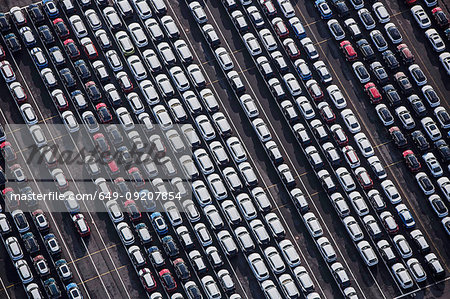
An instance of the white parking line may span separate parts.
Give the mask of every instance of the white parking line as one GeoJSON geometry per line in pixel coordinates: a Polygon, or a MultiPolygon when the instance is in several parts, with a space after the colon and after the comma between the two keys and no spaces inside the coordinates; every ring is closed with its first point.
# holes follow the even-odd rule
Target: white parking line
{"type": "Polygon", "coordinates": [[[11,298],[8,292],[8,290],[7,290],[2,278],[0,276],[0,281],[2,288],[3,289],[5,293],[7,298],[9,299],[11,298]]]}

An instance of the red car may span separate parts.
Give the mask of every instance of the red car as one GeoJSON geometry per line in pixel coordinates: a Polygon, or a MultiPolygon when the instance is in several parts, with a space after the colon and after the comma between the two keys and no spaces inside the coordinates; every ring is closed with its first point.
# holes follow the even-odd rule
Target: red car
{"type": "Polygon", "coordinates": [[[348,138],[345,132],[340,125],[336,124],[332,126],[331,127],[330,129],[333,135],[333,137],[339,145],[340,146],[346,146],[348,143],[348,138]]]}
{"type": "Polygon", "coordinates": [[[134,88],[132,83],[128,76],[125,72],[120,72],[116,75],[116,79],[118,80],[122,90],[126,93],[129,92],[133,91],[134,88]]]}
{"type": "Polygon", "coordinates": [[[91,39],[87,37],[83,38],[80,41],[83,47],[85,53],[89,60],[93,60],[97,58],[98,57],[98,53],[91,39]]]}
{"type": "Polygon", "coordinates": [[[313,79],[306,81],[306,85],[308,92],[310,95],[314,100],[314,101],[319,102],[324,96],[322,89],[320,87],[317,82],[313,79]]]}
{"type": "Polygon", "coordinates": [[[416,0],[404,0],[405,4],[412,5],[416,3],[418,1],[416,0]]]}
{"type": "Polygon", "coordinates": [[[115,160],[110,160],[112,161],[109,161],[107,165],[108,165],[108,171],[113,175],[119,173],[119,169],[117,163],[116,164],[115,160]]]}
{"type": "Polygon", "coordinates": [[[174,279],[171,273],[168,269],[164,269],[159,272],[159,275],[165,289],[169,292],[173,292],[177,287],[176,281],[174,279]]]}
{"type": "Polygon", "coordinates": [[[137,167],[131,167],[128,171],[128,175],[130,180],[137,189],[141,188],[145,185],[145,181],[141,173],[137,167]]]}
{"type": "Polygon", "coordinates": [[[156,289],[157,285],[157,284],[151,272],[148,268],[144,268],[138,271],[141,282],[147,292],[151,293],[156,289]]]}
{"type": "Polygon", "coordinates": [[[410,150],[406,150],[402,154],[408,167],[411,170],[409,171],[415,172],[419,171],[421,169],[421,165],[414,153],[410,150]]]}
{"type": "Polygon", "coordinates": [[[129,200],[124,203],[125,210],[126,209],[131,221],[134,222],[140,221],[142,217],[142,215],[138,208],[137,208],[136,204],[133,200],[129,200]]]}
{"type": "Polygon", "coordinates": [[[3,47],[0,45],[0,60],[3,60],[5,58],[6,54],[3,47]]]}
{"type": "Polygon", "coordinates": [[[365,91],[369,98],[371,103],[374,104],[378,103],[382,100],[382,96],[378,90],[376,86],[373,82],[370,82],[364,85],[364,87],[365,91]]]}
{"type": "Polygon", "coordinates": [[[72,216],[72,219],[77,229],[78,234],[82,237],[85,237],[90,235],[90,228],[87,222],[84,217],[85,216],[80,213],[79,213],[72,216]]]}
{"type": "Polygon", "coordinates": [[[290,58],[290,59],[294,60],[300,57],[300,52],[294,41],[294,40],[290,39],[290,38],[283,41],[283,44],[290,58]]]}
{"type": "Polygon", "coordinates": [[[347,40],[340,42],[340,47],[343,52],[345,56],[347,61],[352,61],[357,59],[357,54],[350,42],[347,40]]]}
{"type": "Polygon", "coordinates": [[[5,141],[0,144],[0,149],[3,156],[6,161],[9,162],[15,161],[17,158],[15,151],[11,145],[8,141],[5,141]]]}
{"type": "Polygon", "coordinates": [[[401,44],[397,46],[397,51],[401,57],[404,63],[410,64],[414,62],[414,56],[406,44],[401,44]]]}
{"type": "Polygon", "coordinates": [[[273,18],[272,24],[277,35],[281,38],[287,37],[289,35],[289,31],[287,27],[281,18],[275,18],[274,20],[273,18]]]}
{"type": "Polygon", "coordinates": [[[77,60],[80,56],[80,52],[77,46],[73,40],[71,39],[67,39],[63,42],[67,55],[73,60],[77,60]]]}
{"type": "Polygon", "coordinates": [[[68,28],[64,22],[61,18],[58,18],[54,20],[53,23],[54,28],[60,39],[67,38],[65,37],[69,36],[70,32],[68,28]]]}
{"type": "Polygon", "coordinates": [[[96,147],[96,148],[101,155],[110,151],[110,147],[105,137],[102,133],[98,133],[93,136],[93,137],[96,147]]]}
{"type": "Polygon", "coordinates": [[[320,102],[317,106],[319,110],[321,116],[323,120],[327,123],[332,123],[334,122],[336,118],[335,114],[330,106],[327,102],[320,102]]]}
{"type": "Polygon", "coordinates": [[[102,103],[100,103],[96,105],[96,110],[99,118],[102,123],[107,123],[112,121],[112,115],[106,105],[107,104],[102,103]]]}
{"type": "Polygon", "coordinates": [[[435,7],[432,11],[433,16],[440,28],[446,28],[448,25],[449,21],[446,15],[443,10],[439,7],[435,7]]]}
{"type": "Polygon", "coordinates": [[[363,189],[367,190],[372,188],[373,186],[373,182],[369,174],[365,168],[361,167],[360,167],[355,170],[355,171],[358,181],[363,189]]]}
{"type": "Polygon", "coordinates": [[[269,17],[275,16],[277,13],[277,11],[272,1],[270,0],[265,0],[263,4],[262,2],[263,8],[263,10],[265,14],[269,17]]]}

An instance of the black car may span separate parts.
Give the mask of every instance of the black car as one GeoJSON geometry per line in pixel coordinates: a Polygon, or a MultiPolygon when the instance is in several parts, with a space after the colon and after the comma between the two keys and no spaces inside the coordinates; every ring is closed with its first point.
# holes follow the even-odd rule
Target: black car
{"type": "Polygon", "coordinates": [[[430,147],[430,146],[427,140],[423,134],[420,130],[417,130],[413,132],[412,131],[411,136],[413,141],[417,148],[421,151],[427,151],[430,147]]]}
{"type": "Polygon", "coordinates": [[[178,255],[179,254],[179,250],[173,238],[169,235],[162,238],[162,245],[164,250],[169,257],[174,257],[178,255]]]}
{"type": "Polygon", "coordinates": [[[87,65],[84,60],[80,59],[81,60],[78,60],[74,63],[75,69],[77,73],[83,81],[84,80],[88,79],[91,77],[91,73],[87,65]]]}
{"type": "Polygon", "coordinates": [[[28,6],[28,13],[34,23],[38,24],[44,22],[45,18],[43,14],[41,9],[40,9],[39,5],[35,4],[32,4],[28,6]]]}
{"type": "Polygon", "coordinates": [[[332,0],[332,2],[339,17],[345,17],[349,15],[349,9],[344,0],[332,0]]]}
{"type": "Polygon", "coordinates": [[[387,50],[382,53],[384,61],[390,70],[394,70],[398,68],[400,65],[397,59],[394,54],[391,50],[387,50]]]}
{"type": "Polygon", "coordinates": [[[92,102],[98,102],[102,97],[101,93],[99,89],[93,81],[90,81],[85,84],[88,96],[92,102]]]}
{"type": "Polygon", "coordinates": [[[389,134],[390,132],[391,137],[398,148],[402,148],[406,146],[407,146],[407,141],[405,137],[398,127],[393,127],[389,129],[389,134]]]}
{"type": "Polygon", "coordinates": [[[189,279],[190,279],[191,275],[189,269],[183,260],[184,259],[179,258],[172,262],[175,270],[175,273],[180,280],[185,281],[189,279]]]}
{"type": "Polygon", "coordinates": [[[434,145],[442,159],[442,162],[447,163],[449,163],[450,161],[450,148],[447,144],[443,139],[439,139],[441,140],[435,141],[434,145]]]}
{"type": "Polygon", "coordinates": [[[402,100],[399,94],[392,84],[389,84],[383,87],[383,91],[385,95],[385,100],[386,98],[389,105],[389,106],[394,107],[401,105],[402,101],[402,100]]]}
{"type": "Polygon", "coordinates": [[[20,42],[14,33],[11,33],[5,36],[5,41],[9,49],[13,52],[17,52],[21,50],[21,46],[20,42]]]}
{"type": "Polygon", "coordinates": [[[8,19],[4,13],[0,13],[0,31],[5,32],[9,30],[10,30],[10,24],[8,20],[8,19]]]}
{"type": "Polygon", "coordinates": [[[371,64],[371,69],[375,77],[378,84],[385,84],[389,79],[389,77],[385,69],[382,64],[377,61],[371,64]]]}
{"type": "Polygon", "coordinates": [[[408,98],[408,99],[414,111],[417,116],[422,117],[425,115],[427,110],[422,101],[417,95],[413,95],[409,97],[408,98]]]}
{"type": "Polygon", "coordinates": [[[48,26],[47,25],[43,25],[39,27],[38,26],[38,30],[40,35],[42,39],[45,44],[49,44],[53,43],[55,39],[48,26]]]}
{"type": "Polygon", "coordinates": [[[411,83],[407,76],[402,72],[399,72],[394,75],[394,78],[402,93],[406,95],[410,95],[413,91],[413,88],[411,83]]]}
{"type": "Polygon", "coordinates": [[[64,84],[68,87],[72,87],[76,85],[76,82],[71,72],[68,68],[64,68],[59,71],[62,78],[64,84]]]}
{"type": "Polygon", "coordinates": [[[372,48],[368,41],[365,39],[361,39],[357,41],[356,44],[358,48],[362,54],[364,60],[367,61],[373,61],[371,60],[375,59],[375,53],[372,48]]]}

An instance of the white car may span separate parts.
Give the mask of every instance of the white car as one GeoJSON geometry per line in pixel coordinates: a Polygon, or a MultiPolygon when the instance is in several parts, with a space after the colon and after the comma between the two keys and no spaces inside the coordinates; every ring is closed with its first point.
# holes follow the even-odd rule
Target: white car
{"type": "Polygon", "coordinates": [[[295,283],[290,274],[283,274],[278,277],[279,284],[281,285],[281,288],[286,299],[287,298],[298,298],[300,295],[299,291],[295,283]]]}
{"type": "Polygon", "coordinates": [[[171,16],[167,15],[164,16],[160,19],[162,26],[169,37],[173,39],[176,38],[178,38],[180,34],[180,32],[175,22],[171,16]]]}
{"type": "Polygon", "coordinates": [[[443,218],[447,216],[448,216],[448,210],[445,204],[442,200],[439,195],[435,194],[432,194],[428,199],[429,202],[436,214],[439,218],[443,218]]]}
{"type": "Polygon", "coordinates": [[[425,34],[433,48],[434,51],[440,53],[438,52],[443,52],[446,48],[445,44],[438,32],[433,28],[432,28],[425,31],[425,34]]]}
{"type": "Polygon", "coordinates": [[[447,233],[448,236],[450,236],[450,217],[446,217],[442,219],[441,222],[444,228],[447,233]]]}
{"type": "Polygon", "coordinates": [[[271,133],[270,132],[267,126],[264,121],[260,118],[257,118],[252,121],[252,125],[259,138],[262,142],[266,142],[272,139],[271,133]]]}
{"type": "Polygon", "coordinates": [[[289,18],[295,17],[295,11],[290,1],[291,0],[277,0],[278,4],[280,7],[283,14],[286,19],[291,19],[289,18]]]}
{"type": "Polygon", "coordinates": [[[352,205],[356,211],[358,215],[362,217],[363,216],[367,215],[369,212],[368,206],[367,205],[365,201],[361,195],[358,191],[352,191],[348,196],[352,205]]]}
{"type": "Polygon", "coordinates": [[[332,203],[335,209],[339,215],[341,217],[345,217],[349,215],[350,214],[350,210],[348,205],[342,194],[341,194],[337,192],[332,194],[331,193],[330,198],[332,203]]]}
{"type": "Polygon", "coordinates": [[[413,281],[409,273],[406,269],[402,263],[395,263],[391,268],[394,275],[396,279],[399,283],[402,288],[405,289],[409,288],[413,286],[413,281]]]}
{"type": "Polygon", "coordinates": [[[373,249],[369,243],[365,240],[358,242],[357,247],[359,252],[366,265],[370,267],[375,265],[378,263],[378,259],[373,249]]]}
{"type": "MultiPolygon", "coordinates": [[[[238,165],[238,166],[240,173],[244,180],[247,186],[251,187],[252,186],[256,185],[258,181],[257,177],[253,168],[248,162],[243,162],[238,165]]],[[[253,217],[253,207],[252,210],[252,216],[250,217],[253,217]]]]}
{"type": "Polygon", "coordinates": [[[342,109],[346,108],[347,104],[345,99],[340,89],[335,85],[331,85],[326,88],[326,89],[329,96],[337,109],[342,109]]]}
{"type": "Polygon", "coordinates": [[[439,55],[439,59],[442,65],[447,73],[448,76],[450,76],[450,54],[449,52],[445,52],[439,55]]]}
{"type": "Polygon", "coordinates": [[[327,25],[331,33],[336,41],[337,41],[341,40],[345,38],[345,33],[342,27],[336,19],[332,19],[327,22],[327,25]]]}
{"type": "Polygon", "coordinates": [[[442,136],[442,135],[439,129],[434,121],[431,117],[426,117],[421,120],[421,123],[428,136],[432,141],[436,141],[439,140],[442,136]]]}
{"type": "Polygon", "coordinates": [[[344,109],[341,113],[342,118],[343,118],[345,123],[347,127],[351,133],[355,134],[361,131],[361,127],[359,123],[352,110],[350,109],[344,109]]]}
{"type": "Polygon", "coordinates": [[[377,156],[373,156],[367,159],[367,160],[373,172],[379,180],[382,180],[386,178],[387,176],[386,172],[383,165],[377,156]]]}
{"type": "Polygon", "coordinates": [[[431,152],[424,154],[422,157],[425,162],[431,173],[434,177],[441,177],[443,174],[443,170],[440,164],[433,153],[431,152]]]}
{"type": "Polygon", "coordinates": [[[324,259],[329,263],[336,261],[337,256],[335,251],[333,247],[329,241],[328,238],[324,237],[320,237],[316,241],[320,251],[324,259]]]}
{"type": "Polygon", "coordinates": [[[335,170],[336,174],[341,185],[346,192],[348,192],[352,191],[356,189],[356,185],[355,182],[352,177],[348,171],[345,167],[341,167],[335,170]]]}
{"type": "Polygon", "coordinates": [[[437,183],[441,191],[449,202],[450,202],[450,181],[448,177],[442,177],[437,180],[437,183]]]}
{"type": "Polygon", "coordinates": [[[293,97],[298,96],[302,93],[301,90],[300,84],[292,73],[289,73],[283,76],[283,80],[289,92],[293,97]]]}
{"type": "Polygon", "coordinates": [[[430,27],[431,25],[431,21],[427,14],[424,10],[421,5],[416,5],[411,8],[411,12],[415,20],[419,26],[420,28],[425,29],[430,27]]]}
{"type": "Polygon", "coordinates": [[[187,44],[183,39],[178,39],[180,40],[175,41],[173,45],[176,52],[180,59],[183,63],[189,63],[193,61],[193,57],[192,53],[189,48],[187,44]]]}
{"type": "Polygon", "coordinates": [[[443,106],[438,106],[440,107],[435,108],[433,112],[437,119],[442,129],[449,129],[450,127],[450,116],[449,114],[443,106]]]}
{"type": "Polygon", "coordinates": [[[61,115],[63,122],[65,125],[68,131],[71,133],[77,132],[79,129],[79,125],[72,111],[64,111],[61,115]]]}
{"type": "Polygon", "coordinates": [[[362,62],[358,61],[352,64],[352,67],[354,72],[361,84],[364,84],[370,81],[371,78],[369,73],[368,71],[362,62]]]}
{"type": "Polygon", "coordinates": [[[372,8],[377,18],[380,23],[386,23],[390,21],[390,17],[388,12],[383,3],[379,2],[377,2],[372,5],[372,8]]]}
{"type": "Polygon", "coordinates": [[[386,196],[387,196],[391,203],[395,205],[401,202],[403,200],[402,199],[397,189],[391,180],[384,180],[381,184],[381,186],[386,196]]]}
{"type": "Polygon", "coordinates": [[[323,235],[323,230],[318,220],[314,214],[315,213],[309,212],[303,215],[303,219],[306,225],[309,232],[310,232],[311,236],[315,238],[323,235]]]}
{"type": "Polygon", "coordinates": [[[378,104],[375,108],[376,111],[379,118],[383,123],[383,125],[387,127],[393,124],[394,123],[394,119],[392,115],[389,110],[385,104],[378,104]]]}
{"type": "Polygon", "coordinates": [[[269,278],[269,273],[265,263],[260,254],[256,253],[251,253],[247,258],[249,265],[252,270],[258,281],[263,281],[269,278]]]}
{"type": "Polygon", "coordinates": [[[433,184],[428,176],[425,172],[419,172],[415,177],[418,184],[422,191],[426,195],[430,195],[434,193],[435,192],[435,188],[433,184]]]}
{"type": "Polygon", "coordinates": [[[134,77],[138,82],[147,78],[147,73],[145,68],[144,65],[138,55],[132,55],[127,58],[127,62],[129,67],[133,74],[134,77]]]}
{"type": "Polygon", "coordinates": [[[233,69],[234,65],[233,61],[232,61],[230,56],[225,48],[221,47],[219,47],[214,51],[216,58],[218,61],[222,69],[225,71],[233,69]]]}
{"type": "Polygon", "coordinates": [[[376,23],[369,10],[365,8],[362,8],[358,10],[358,15],[361,21],[367,30],[371,30],[375,28],[376,24],[376,23]]]}
{"type": "Polygon", "coordinates": [[[395,24],[390,22],[391,23],[387,23],[384,27],[385,30],[387,35],[393,44],[400,44],[403,40],[402,36],[395,24]]]}
{"type": "Polygon", "coordinates": [[[364,235],[362,230],[360,226],[353,216],[348,216],[343,219],[343,222],[348,233],[350,237],[354,242],[358,242],[364,238],[364,235]]]}
{"type": "Polygon", "coordinates": [[[88,33],[86,28],[83,22],[79,16],[77,15],[72,15],[69,19],[69,23],[70,23],[73,30],[75,34],[78,38],[81,38],[87,36],[88,33]]]}
{"type": "Polygon", "coordinates": [[[427,275],[425,271],[419,261],[415,258],[411,258],[406,261],[407,266],[415,281],[418,283],[425,281],[427,279],[427,275]]]}
{"type": "Polygon", "coordinates": [[[408,67],[408,69],[409,71],[416,84],[419,86],[423,86],[423,85],[427,84],[427,79],[424,73],[420,67],[416,64],[413,64],[408,67]]]}
{"type": "Polygon", "coordinates": [[[276,40],[272,34],[267,28],[260,30],[258,34],[259,34],[261,40],[264,46],[268,52],[275,51],[277,48],[277,44],[276,40]]]}
{"type": "Polygon", "coordinates": [[[260,45],[257,39],[254,35],[253,33],[246,33],[242,37],[247,48],[249,52],[252,56],[256,56],[262,53],[262,50],[260,45]]]}
{"type": "Polygon", "coordinates": [[[283,256],[286,261],[287,264],[292,268],[297,266],[300,265],[300,257],[297,251],[291,241],[287,239],[286,239],[279,242],[278,245],[283,256]]]}
{"type": "Polygon", "coordinates": [[[363,156],[367,158],[373,156],[374,154],[374,150],[370,142],[365,134],[365,133],[360,132],[354,136],[354,139],[363,156]]]}
{"type": "Polygon", "coordinates": [[[140,48],[144,47],[148,45],[148,40],[146,35],[143,29],[139,23],[132,23],[128,26],[128,30],[130,33],[132,38],[136,45],[140,48]]]}
{"type": "Polygon", "coordinates": [[[319,54],[313,43],[311,39],[307,37],[306,37],[302,39],[301,38],[300,42],[307,55],[311,60],[315,60],[319,58],[319,54]]]}
{"type": "Polygon", "coordinates": [[[301,96],[295,99],[297,106],[302,114],[303,117],[308,120],[314,118],[316,114],[310,101],[305,97],[303,96],[301,96]]]}
{"type": "Polygon", "coordinates": [[[249,118],[253,118],[258,116],[259,114],[259,112],[255,102],[250,95],[246,94],[243,95],[239,97],[239,102],[247,115],[249,118]]]}
{"type": "Polygon", "coordinates": [[[181,92],[183,92],[189,89],[190,87],[189,81],[186,75],[182,69],[178,66],[173,67],[169,69],[169,74],[171,78],[177,89],[181,92]]]}
{"type": "Polygon", "coordinates": [[[401,257],[405,259],[411,257],[412,255],[412,250],[409,244],[404,236],[400,234],[398,234],[393,237],[394,248],[395,247],[396,248],[401,257]]]}
{"type": "Polygon", "coordinates": [[[203,24],[208,21],[207,16],[203,8],[200,4],[199,2],[195,1],[190,3],[189,4],[188,6],[197,23],[199,24],[203,24]]]}

